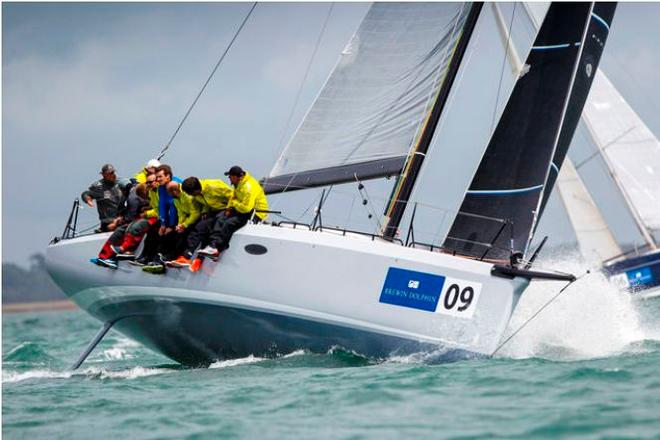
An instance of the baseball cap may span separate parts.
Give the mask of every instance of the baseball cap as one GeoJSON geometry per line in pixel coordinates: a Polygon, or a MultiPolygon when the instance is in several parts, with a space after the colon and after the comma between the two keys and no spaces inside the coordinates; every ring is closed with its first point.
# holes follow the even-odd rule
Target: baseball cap
{"type": "Polygon", "coordinates": [[[228,171],[223,174],[226,176],[243,176],[245,173],[243,169],[239,166],[232,166],[228,171]]]}
{"type": "Polygon", "coordinates": [[[102,174],[106,173],[110,173],[115,172],[115,167],[114,169],[113,165],[108,163],[103,165],[100,172],[102,174]]]}
{"type": "Polygon", "coordinates": [[[146,166],[146,168],[158,168],[161,164],[159,160],[157,159],[153,159],[149,160],[146,166]]]}

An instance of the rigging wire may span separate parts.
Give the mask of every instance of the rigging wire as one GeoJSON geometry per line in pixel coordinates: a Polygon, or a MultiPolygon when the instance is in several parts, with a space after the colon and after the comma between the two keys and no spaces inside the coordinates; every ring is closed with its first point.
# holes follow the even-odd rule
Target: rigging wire
{"type": "Polygon", "coordinates": [[[529,323],[534,319],[547,307],[552,303],[573,284],[592,272],[588,270],[578,277],[571,281],[566,285],[554,296],[548,301],[540,308],[529,318],[521,325],[494,350],[491,356],[493,356],[516,335],[529,323]]]}
{"type": "Polygon", "coordinates": [[[256,7],[258,3],[254,1],[250,9],[228,45],[216,64],[197,95],[190,106],[174,132],[169,140],[160,152],[156,159],[160,160],[163,157],[171,145],[171,144],[192,111],[201,96],[227,54],[240,33],[244,26],[256,7]]]}
{"type": "Polygon", "coordinates": [[[503,79],[506,64],[509,53],[509,49],[511,46],[511,42],[512,28],[516,12],[517,2],[513,4],[513,9],[509,26],[509,30],[507,38],[507,42],[502,65],[496,98],[492,119],[491,128],[491,133],[493,133],[495,126],[497,112],[503,79]]]}

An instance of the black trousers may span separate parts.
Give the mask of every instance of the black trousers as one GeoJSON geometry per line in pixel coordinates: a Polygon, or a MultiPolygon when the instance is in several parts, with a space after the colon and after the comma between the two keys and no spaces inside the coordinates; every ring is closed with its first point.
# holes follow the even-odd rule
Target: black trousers
{"type": "Polygon", "coordinates": [[[158,252],[162,254],[168,260],[172,260],[183,254],[186,249],[187,241],[189,234],[194,228],[187,228],[181,234],[175,231],[160,237],[158,252]]]}
{"type": "Polygon", "coordinates": [[[144,240],[144,247],[142,252],[141,257],[145,258],[149,260],[153,260],[157,254],[159,249],[160,241],[160,237],[158,233],[160,226],[160,221],[158,221],[149,227],[144,240]]]}
{"type": "Polygon", "coordinates": [[[185,251],[189,254],[193,253],[197,247],[201,245],[203,247],[209,244],[210,236],[217,217],[220,213],[214,213],[203,219],[199,220],[195,226],[191,228],[187,238],[187,242],[185,251]]]}
{"type": "Polygon", "coordinates": [[[234,214],[230,216],[226,216],[224,212],[216,216],[216,221],[210,236],[211,244],[220,251],[228,248],[231,237],[234,233],[248,222],[251,216],[251,213],[245,214],[234,214]]]}

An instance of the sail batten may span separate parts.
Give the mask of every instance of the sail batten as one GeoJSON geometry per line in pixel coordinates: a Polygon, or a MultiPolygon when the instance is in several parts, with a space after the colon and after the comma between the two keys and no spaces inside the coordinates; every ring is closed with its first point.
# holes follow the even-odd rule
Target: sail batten
{"type": "Polygon", "coordinates": [[[323,177],[333,176],[333,182],[343,174],[362,179],[395,175],[401,172],[403,165],[395,167],[401,157],[407,156],[418,140],[448,71],[453,51],[458,41],[471,6],[465,3],[374,3],[356,33],[341,54],[340,60],[296,132],[276,162],[264,183],[268,191],[277,192],[276,188],[299,189],[313,182],[317,186],[333,183],[323,177]],[[348,173],[351,165],[355,168],[353,173],[348,173]],[[382,167],[378,161],[386,161],[382,167]]]}

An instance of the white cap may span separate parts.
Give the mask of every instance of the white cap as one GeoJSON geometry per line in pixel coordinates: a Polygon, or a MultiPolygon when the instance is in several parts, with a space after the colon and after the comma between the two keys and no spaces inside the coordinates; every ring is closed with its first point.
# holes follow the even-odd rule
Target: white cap
{"type": "Polygon", "coordinates": [[[157,168],[162,164],[156,159],[153,159],[149,160],[145,168],[157,168]]]}

